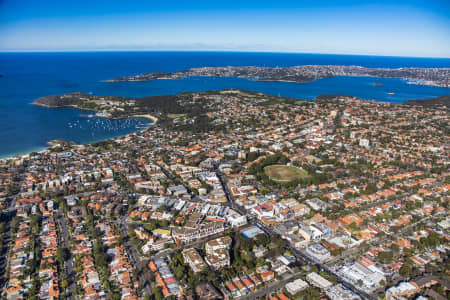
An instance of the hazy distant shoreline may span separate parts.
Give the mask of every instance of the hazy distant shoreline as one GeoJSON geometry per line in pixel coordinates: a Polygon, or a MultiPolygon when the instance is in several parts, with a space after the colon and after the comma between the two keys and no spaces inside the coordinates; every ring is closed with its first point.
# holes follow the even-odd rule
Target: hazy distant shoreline
{"type": "Polygon", "coordinates": [[[448,88],[450,87],[450,68],[369,68],[360,66],[338,65],[301,65],[290,67],[277,67],[241,66],[209,67],[202,67],[194,68],[172,72],[152,72],[135,75],[118,77],[106,80],[106,82],[132,82],[149,81],[161,79],[178,80],[191,77],[233,77],[251,79],[258,81],[269,81],[286,82],[305,83],[312,82],[318,79],[341,76],[366,76],[378,78],[399,78],[407,80],[412,84],[427,85],[448,88]]]}

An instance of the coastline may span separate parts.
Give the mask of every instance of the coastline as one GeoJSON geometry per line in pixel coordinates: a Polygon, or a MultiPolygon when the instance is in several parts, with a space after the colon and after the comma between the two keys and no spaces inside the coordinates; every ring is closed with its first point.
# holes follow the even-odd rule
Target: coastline
{"type": "MultiPolygon", "coordinates": [[[[85,145],[94,143],[123,137],[140,132],[147,130],[152,126],[156,124],[159,120],[158,118],[150,114],[140,114],[136,115],[133,115],[117,117],[107,116],[96,116],[100,118],[114,120],[118,120],[132,118],[144,118],[152,121],[147,127],[143,128],[136,128],[131,132],[124,134],[115,135],[110,137],[102,138],[97,139],[86,142],[76,143],[74,142],[75,145],[85,145]]],[[[46,141],[45,144],[13,153],[0,154],[0,160],[4,160],[17,159],[24,158],[28,156],[33,152],[39,152],[47,150],[53,147],[47,143],[50,141],[46,141]]],[[[93,109],[80,108],[76,105],[69,104],[61,106],[50,105],[43,103],[39,102],[35,101],[28,103],[29,104],[51,109],[66,108],[73,108],[78,110],[82,112],[83,111],[96,113],[97,111],[93,109]]]]}
{"type": "Polygon", "coordinates": [[[14,154],[5,154],[5,156],[1,155],[0,156],[0,160],[8,160],[12,159],[23,158],[29,155],[33,152],[39,152],[47,149],[51,147],[47,145],[47,146],[38,147],[34,147],[30,149],[26,150],[25,150],[22,152],[18,152],[14,154]]]}
{"type": "MultiPolygon", "coordinates": [[[[149,114],[135,114],[137,115],[132,115],[114,118],[105,116],[98,116],[99,118],[108,119],[115,119],[138,118],[144,118],[148,119],[152,121],[147,128],[136,128],[131,132],[124,134],[114,135],[110,137],[102,138],[85,142],[75,143],[77,145],[85,145],[94,143],[102,141],[111,140],[127,136],[148,130],[151,126],[157,124],[158,118],[153,115],[149,114]]],[[[15,153],[6,154],[4,155],[0,154],[0,160],[5,160],[21,158],[27,157],[30,153],[35,152],[40,152],[52,148],[52,147],[42,145],[31,149],[29,149],[15,153]]],[[[62,108],[67,107],[74,108],[81,111],[96,111],[94,110],[89,110],[80,108],[75,105],[53,106],[42,103],[36,102],[31,103],[32,104],[43,107],[50,108],[62,108]]],[[[400,105],[404,103],[396,103],[388,102],[377,100],[368,100],[378,102],[391,103],[395,105],[400,105]]],[[[360,100],[367,100],[362,98],[360,100]]],[[[359,75],[355,77],[360,77],[359,75]]]]}
{"type": "Polygon", "coordinates": [[[448,88],[448,76],[450,68],[434,68],[412,67],[390,68],[376,68],[364,67],[360,65],[323,65],[306,64],[302,65],[295,65],[288,67],[264,67],[253,65],[210,67],[199,67],[171,72],[154,72],[142,73],[135,75],[112,78],[105,80],[107,82],[122,82],[151,81],[161,79],[174,79],[196,77],[229,77],[244,78],[257,81],[306,83],[313,82],[319,79],[342,76],[368,76],[376,78],[398,78],[410,81],[420,81],[432,86],[448,88]]]}
{"type": "MultiPolygon", "coordinates": [[[[115,136],[108,138],[102,138],[95,140],[83,143],[73,143],[76,145],[85,145],[108,140],[125,137],[129,135],[133,134],[147,130],[158,122],[158,118],[154,116],[149,114],[143,115],[134,115],[126,117],[119,118],[103,117],[99,117],[105,119],[114,119],[137,118],[143,118],[150,119],[152,122],[148,127],[144,128],[137,128],[132,132],[125,134],[115,136]]],[[[6,154],[4,155],[0,154],[0,160],[9,160],[14,159],[25,158],[33,152],[39,152],[47,150],[53,147],[47,144],[47,143],[51,141],[47,141],[45,146],[39,146],[19,152],[12,154],[6,154]]],[[[31,104],[43,107],[50,108],[64,108],[57,106],[51,106],[40,103],[29,103],[31,104]]],[[[73,105],[68,105],[63,107],[69,107],[77,109],[81,111],[86,110],[80,108],[73,105]]],[[[85,111],[90,111],[89,109],[85,111]]]]}
{"type": "MultiPolygon", "coordinates": [[[[8,160],[13,159],[24,158],[28,156],[33,152],[37,152],[38,153],[52,148],[52,146],[48,145],[47,146],[37,147],[32,149],[26,150],[23,152],[18,153],[14,154],[7,154],[3,157],[0,153],[0,160],[8,160]]],[[[108,138],[102,138],[88,142],[82,143],[74,143],[74,146],[86,145],[90,144],[109,140],[126,137],[126,136],[130,135],[147,130],[152,126],[156,124],[157,123],[152,123],[146,128],[141,128],[132,132],[125,134],[115,136],[108,138]]],[[[49,140],[47,143],[50,142],[49,140]]]]}
{"type": "MultiPolygon", "coordinates": [[[[149,119],[153,121],[153,124],[156,124],[158,122],[158,118],[152,115],[148,114],[143,114],[141,115],[134,115],[119,117],[104,116],[100,116],[96,115],[98,117],[99,117],[107,119],[117,119],[115,120],[130,118],[145,118],[149,119]]],[[[97,113],[96,112],[98,111],[91,109],[81,108],[75,105],[54,106],[41,103],[34,101],[29,104],[40,106],[42,107],[56,109],[65,107],[69,107],[74,108],[80,110],[88,111],[97,113]]]]}
{"type": "MultiPolygon", "coordinates": [[[[237,76],[217,76],[200,75],[196,76],[188,76],[181,78],[160,78],[137,80],[118,80],[112,79],[102,80],[101,82],[113,83],[122,82],[146,82],[158,80],[183,80],[183,78],[189,79],[195,77],[220,78],[235,78],[248,80],[252,81],[263,82],[280,82],[302,84],[311,83],[323,78],[316,78],[312,80],[306,81],[301,81],[278,79],[259,79],[255,77],[237,76]]],[[[429,86],[445,88],[450,88],[449,86],[446,86],[434,81],[426,81],[414,79],[406,77],[391,77],[377,76],[365,75],[353,74],[351,75],[341,75],[329,76],[332,77],[366,77],[376,79],[382,79],[386,78],[395,79],[399,79],[407,81],[407,84],[429,86]]],[[[52,107],[51,105],[46,107],[52,107]]]]}
{"type": "Polygon", "coordinates": [[[145,114],[141,115],[133,115],[128,117],[139,118],[145,118],[150,119],[154,122],[152,123],[155,124],[158,122],[158,118],[152,115],[148,114],[145,114]]]}
{"type": "MultiPolygon", "coordinates": [[[[0,159],[8,159],[14,157],[18,157],[29,154],[31,152],[44,150],[50,148],[42,144],[41,145],[31,149],[25,149],[21,151],[7,153],[3,155],[0,154],[0,159]]],[[[151,120],[155,123],[159,121],[155,116],[139,114],[137,115],[133,115],[116,118],[101,116],[101,118],[106,119],[124,119],[128,117],[131,118],[146,118],[151,120]]],[[[93,143],[99,141],[112,139],[116,138],[144,130],[145,130],[143,127],[134,129],[134,131],[127,134],[101,138],[94,141],[84,142],[79,144],[88,144],[93,143]]],[[[422,85],[427,86],[424,84],[420,84],[416,82],[409,81],[409,79],[404,79],[392,77],[383,77],[382,79],[398,79],[406,82],[404,84],[413,85],[422,85]]],[[[253,79],[256,81],[279,82],[296,83],[295,81],[285,80],[263,80],[253,79]]],[[[39,103],[32,103],[36,105],[47,108],[59,108],[59,106],[55,106],[47,105],[39,103]]],[[[352,75],[354,76],[341,76],[344,77],[362,77],[377,78],[372,76],[352,75]]],[[[66,105],[70,108],[75,108],[82,111],[89,111],[85,109],[80,109],[79,107],[72,105],[66,105]]],[[[372,100],[381,102],[392,103],[390,100],[378,100],[377,98],[372,100]]],[[[229,78],[237,78],[247,80],[252,80],[251,78],[243,77],[238,77],[234,76],[229,78]]],[[[161,81],[171,81],[176,79],[170,78],[165,78],[161,81]]],[[[421,99],[418,97],[416,98],[405,98],[408,99],[421,99]]],[[[438,86],[429,84],[428,86],[433,86],[443,88],[438,86]]],[[[203,76],[206,77],[211,77],[209,76],[203,76]]],[[[334,76],[337,77],[342,77],[340,76],[334,76]]]]}

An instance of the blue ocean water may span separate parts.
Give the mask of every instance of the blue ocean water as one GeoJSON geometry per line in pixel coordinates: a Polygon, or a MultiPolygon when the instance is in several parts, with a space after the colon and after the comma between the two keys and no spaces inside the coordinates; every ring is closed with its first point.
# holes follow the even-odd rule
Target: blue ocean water
{"type": "Polygon", "coordinates": [[[136,131],[150,121],[143,119],[109,120],[98,118],[86,118],[82,116],[85,112],[70,108],[49,109],[28,104],[39,97],[79,91],[96,95],[143,96],[170,94],[188,91],[218,90],[228,88],[237,88],[260,91],[266,93],[303,99],[312,99],[321,94],[346,94],[367,99],[397,103],[410,99],[419,99],[449,94],[450,90],[446,88],[412,85],[401,79],[358,77],[343,77],[327,78],[304,84],[281,82],[263,82],[234,78],[191,78],[179,81],[161,80],[146,82],[131,82],[107,83],[102,80],[115,77],[157,71],[170,72],[194,67],[209,66],[252,65],[274,67],[285,67],[297,65],[312,64],[359,65],[367,67],[450,67],[450,59],[340,55],[218,52],[93,52],[77,53],[0,53],[0,99],[0,158],[46,148],[46,142],[53,139],[61,138],[79,143],[86,143],[122,135],[136,131]],[[375,82],[383,82],[382,86],[375,87],[375,82]]]}

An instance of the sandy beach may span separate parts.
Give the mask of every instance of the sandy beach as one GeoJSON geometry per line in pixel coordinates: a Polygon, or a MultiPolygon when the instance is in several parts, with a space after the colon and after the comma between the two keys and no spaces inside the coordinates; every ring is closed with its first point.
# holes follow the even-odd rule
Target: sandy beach
{"type": "Polygon", "coordinates": [[[155,116],[148,114],[145,114],[141,115],[134,115],[129,117],[138,117],[151,119],[155,124],[158,122],[158,118],[155,117],[155,116]]]}

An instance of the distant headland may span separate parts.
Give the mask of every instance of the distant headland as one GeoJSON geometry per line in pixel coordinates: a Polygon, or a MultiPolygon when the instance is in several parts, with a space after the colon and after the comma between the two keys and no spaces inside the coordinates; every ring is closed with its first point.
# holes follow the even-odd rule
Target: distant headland
{"type": "Polygon", "coordinates": [[[146,118],[151,119],[155,124],[159,119],[150,113],[155,112],[154,107],[145,103],[148,98],[155,98],[166,97],[164,96],[159,96],[140,98],[136,98],[113,96],[95,96],[78,92],[59,95],[53,95],[41,97],[35,100],[32,104],[49,108],[70,107],[85,110],[94,111],[98,117],[117,119],[132,117],[139,118],[146,118]]]}
{"type": "Polygon", "coordinates": [[[211,67],[192,68],[171,73],[163,72],[154,72],[128,76],[119,77],[106,80],[108,82],[137,81],[148,81],[162,79],[178,80],[183,78],[200,76],[207,77],[235,77],[251,79],[262,81],[279,81],[301,83],[311,82],[319,79],[338,76],[365,76],[385,78],[400,78],[408,80],[410,84],[439,86],[440,87],[450,87],[450,68],[398,68],[394,69],[382,68],[369,68],[358,66],[326,65],[304,65],[300,66],[275,68],[271,67],[241,66],[211,67]]]}

